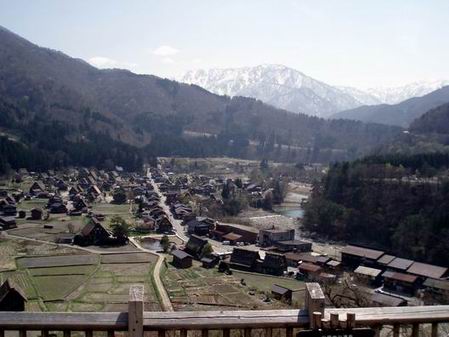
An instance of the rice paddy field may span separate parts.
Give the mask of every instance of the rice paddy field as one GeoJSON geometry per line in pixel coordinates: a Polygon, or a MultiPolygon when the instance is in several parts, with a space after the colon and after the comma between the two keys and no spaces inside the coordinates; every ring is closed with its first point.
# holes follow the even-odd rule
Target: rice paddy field
{"type": "Polygon", "coordinates": [[[145,310],[152,311],[160,310],[159,302],[151,281],[151,272],[157,257],[151,254],[143,253],[96,254],[28,241],[21,241],[2,239],[0,243],[0,261],[2,268],[0,275],[1,282],[10,279],[24,291],[28,299],[27,306],[27,311],[123,311],[127,310],[129,287],[134,284],[144,284],[145,290],[145,310]]]}

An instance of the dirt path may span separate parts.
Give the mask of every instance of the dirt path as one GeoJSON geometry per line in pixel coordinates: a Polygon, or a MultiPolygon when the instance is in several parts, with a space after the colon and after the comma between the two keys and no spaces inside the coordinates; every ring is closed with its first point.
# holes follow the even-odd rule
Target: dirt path
{"type": "Polygon", "coordinates": [[[149,250],[142,247],[138,241],[134,238],[129,238],[130,242],[134,244],[137,248],[143,252],[150,253],[159,256],[153,271],[153,275],[155,283],[157,290],[160,295],[161,307],[163,311],[174,311],[173,307],[167,292],[161,280],[160,275],[161,268],[165,258],[161,255],[149,250]]]}

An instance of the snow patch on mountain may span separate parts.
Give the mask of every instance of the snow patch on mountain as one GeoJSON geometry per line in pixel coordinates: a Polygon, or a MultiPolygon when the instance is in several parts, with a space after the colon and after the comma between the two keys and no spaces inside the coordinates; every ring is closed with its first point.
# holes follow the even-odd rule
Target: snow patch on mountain
{"type": "Polygon", "coordinates": [[[372,88],[364,90],[345,86],[333,86],[308,76],[297,70],[281,65],[266,64],[253,67],[231,68],[224,69],[194,70],[188,72],[177,80],[183,82],[198,85],[216,94],[231,96],[244,96],[259,99],[276,107],[299,113],[322,117],[328,117],[338,112],[356,108],[364,105],[395,104],[410,98],[424,95],[449,84],[449,81],[418,82],[398,87],[378,88],[372,88]]]}

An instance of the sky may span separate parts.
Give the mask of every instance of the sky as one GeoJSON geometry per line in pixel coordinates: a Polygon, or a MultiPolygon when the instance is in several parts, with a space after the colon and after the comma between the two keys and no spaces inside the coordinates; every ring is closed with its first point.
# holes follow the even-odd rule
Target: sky
{"type": "Polygon", "coordinates": [[[138,73],[151,74],[174,79],[191,69],[241,67],[263,64],[281,64],[297,69],[310,76],[330,84],[353,86],[360,88],[394,86],[425,80],[449,79],[449,0],[194,0],[0,0],[0,25],[39,45],[62,51],[71,56],[83,59],[100,68],[126,68],[138,73]]]}

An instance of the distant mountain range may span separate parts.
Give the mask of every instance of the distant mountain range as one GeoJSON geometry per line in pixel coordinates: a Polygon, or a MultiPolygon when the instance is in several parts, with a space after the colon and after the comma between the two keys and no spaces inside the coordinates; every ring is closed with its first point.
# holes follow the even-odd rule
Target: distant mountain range
{"type": "Polygon", "coordinates": [[[367,105],[395,104],[412,97],[422,96],[449,84],[449,81],[420,82],[398,87],[382,88],[374,88],[363,90],[351,87],[333,86],[312,78],[297,70],[281,65],[261,65],[253,67],[201,70],[190,71],[178,79],[183,82],[195,84],[219,95],[253,97],[276,107],[299,113],[322,117],[329,117],[341,111],[352,109],[367,105]]]}
{"type": "Polygon", "coordinates": [[[392,125],[396,125],[404,127],[408,127],[413,120],[421,116],[428,111],[441,105],[449,102],[449,86],[446,86],[429,93],[421,97],[413,97],[397,104],[390,105],[386,104],[367,106],[363,106],[353,109],[340,112],[333,115],[330,117],[337,119],[349,119],[358,120],[366,122],[374,122],[392,125]]]}

